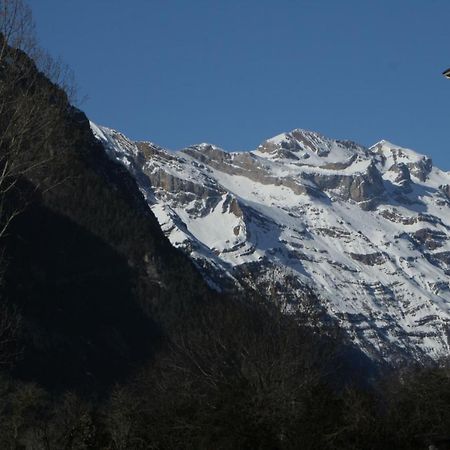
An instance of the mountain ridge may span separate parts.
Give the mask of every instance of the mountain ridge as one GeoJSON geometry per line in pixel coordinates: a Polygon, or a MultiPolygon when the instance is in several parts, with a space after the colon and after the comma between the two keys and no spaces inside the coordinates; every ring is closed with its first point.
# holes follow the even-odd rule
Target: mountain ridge
{"type": "Polygon", "coordinates": [[[356,343],[374,358],[393,360],[398,358],[435,359],[449,350],[447,335],[450,317],[449,265],[450,245],[450,175],[435,167],[427,156],[382,140],[368,148],[351,141],[333,140],[314,132],[297,129],[264,141],[256,150],[248,152],[227,152],[211,144],[194,145],[177,152],[170,152],[152,144],[130,141],[123,134],[91,124],[96,138],[103,142],[109,155],[126,166],[133,174],[166,235],[172,243],[189,254],[212,286],[219,290],[249,285],[259,290],[273,291],[291,308],[301,308],[302,286],[308,286],[320,293],[320,304],[350,335],[356,343]],[[292,285],[290,291],[283,287],[287,279],[292,285]]]}

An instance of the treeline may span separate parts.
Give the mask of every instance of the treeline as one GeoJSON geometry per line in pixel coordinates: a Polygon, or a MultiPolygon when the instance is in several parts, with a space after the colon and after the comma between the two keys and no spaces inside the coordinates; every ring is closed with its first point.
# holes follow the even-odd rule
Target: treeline
{"type": "Polygon", "coordinates": [[[391,373],[366,386],[342,379],[342,352],[335,342],[319,336],[267,305],[249,305],[230,300],[206,305],[194,314],[185,314],[157,356],[139,368],[125,381],[97,391],[83,392],[83,388],[63,391],[45,388],[35,383],[19,381],[5,375],[0,380],[0,448],[18,449],[300,449],[424,449],[433,443],[439,448],[448,448],[450,421],[450,369],[446,367],[406,369],[391,373]]]}

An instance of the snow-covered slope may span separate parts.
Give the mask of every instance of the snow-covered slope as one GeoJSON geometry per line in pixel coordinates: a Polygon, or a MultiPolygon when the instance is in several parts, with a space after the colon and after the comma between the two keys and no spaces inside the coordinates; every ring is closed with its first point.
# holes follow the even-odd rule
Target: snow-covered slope
{"type": "Polygon", "coordinates": [[[400,356],[418,358],[443,356],[449,351],[450,298],[450,174],[433,167],[431,159],[383,140],[369,149],[349,141],[336,141],[308,131],[296,130],[265,141],[253,152],[230,153],[208,144],[195,145],[178,152],[169,152],[149,142],[134,142],[114,130],[92,124],[92,129],[112,157],[125,164],[137,180],[162,228],[174,245],[183,248],[195,261],[210,284],[218,289],[251,285],[283,300],[294,309],[301,302],[304,286],[312,286],[319,296],[320,304],[369,355],[392,360],[400,356]]]}

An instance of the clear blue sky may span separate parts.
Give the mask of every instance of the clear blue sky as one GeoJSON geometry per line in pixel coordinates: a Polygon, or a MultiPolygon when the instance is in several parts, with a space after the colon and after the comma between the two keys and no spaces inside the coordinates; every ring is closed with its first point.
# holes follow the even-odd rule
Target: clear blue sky
{"type": "Polygon", "coordinates": [[[440,73],[450,65],[450,0],[98,0],[30,0],[41,45],[73,67],[82,94],[90,98],[81,106],[93,121],[120,130],[135,139],[148,139],[168,148],[177,149],[198,142],[212,142],[228,150],[253,149],[264,139],[296,127],[318,131],[330,137],[352,139],[369,146],[382,138],[427,153],[444,169],[450,170],[450,81],[443,78],[440,73]]]}

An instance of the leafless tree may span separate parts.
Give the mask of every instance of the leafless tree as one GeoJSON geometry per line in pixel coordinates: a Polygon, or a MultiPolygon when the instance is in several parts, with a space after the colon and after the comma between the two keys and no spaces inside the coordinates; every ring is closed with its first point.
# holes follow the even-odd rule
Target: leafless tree
{"type": "Polygon", "coordinates": [[[40,170],[55,156],[52,152],[51,145],[57,132],[58,116],[62,109],[75,100],[77,91],[71,70],[60,61],[54,59],[37,45],[31,11],[23,0],[0,0],[0,240],[4,237],[11,223],[22,210],[17,203],[12,209],[10,199],[19,179],[23,177],[32,177],[33,171],[40,170]],[[34,156],[32,149],[39,149],[39,157],[34,156]],[[48,83],[48,79],[54,84],[48,83]]]}
{"type": "MultiPolygon", "coordinates": [[[[29,191],[25,191],[21,185],[25,179],[29,186],[34,186],[34,191],[50,188],[62,180],[53,180],[42,187],[42,174],[50,161],[55,159],[55,144],[58,140],[62,111],[70,106],[65,89],[73,96],[75,91],[70,72],[61,62],[53,59],[37,45],[34,24],[30,7],[22,0],[0,0],[0,288],[3,280],[5,245],[7,236],[15,219],[23,212],[33,197],[29,191]]],[[[5,300],[0,293],[0,366],[3,360],[9,360],[11,351],[10,341],[18,330],[20,321],[18,312],[5,304],[5,300]]]]}
{"type": "Polygon", "coordinates": [[[36,48],[35,28],[30,7],[21,0],[0,0],[0,32],[3,38],[3,41],[1,46],[0,63],[6,55],[9,47],[22,50],[31,55],[36,48]]]}

